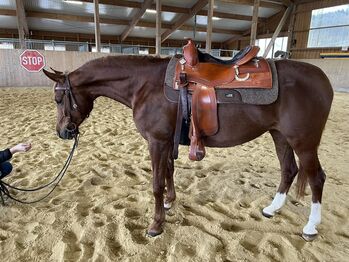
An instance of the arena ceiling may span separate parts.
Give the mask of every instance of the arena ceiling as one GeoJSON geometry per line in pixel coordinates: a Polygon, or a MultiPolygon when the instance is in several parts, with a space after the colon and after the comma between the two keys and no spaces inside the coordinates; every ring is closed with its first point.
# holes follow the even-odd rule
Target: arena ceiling
{"type": "MultiPolygon", "coordinates": [[[[67,32],[85,34],[94,34],[94,7],[93,0],[84,0],[73,3],[66,0],[24,0],[25,18],[29,31],[67,32]]],[[[178,39],[182,40],[187,37],[193,38],[195,33],[195,39],[199,41],[205,41],[206,37],[208,0],[162,0],[162,33],[171,32],[168,39],[178,39]],[[181,19],[185,21],[180,26],[176,27],[176,23],[181,19]],[[199,10],[195,15],[195,8],[199,10]]],[[[221,43],[228,40],[233,36],[246,34],[251,27],[254,0],[215,0],[214,4],[213,25],[212,42],[221,43]]],[[[99,0],[100,25],[101,35],[120,37],[129,27],[131,22],[142,8],[143,0],[130,0],[126,1],[116,0],[99,0]]],[[[130,31],[127,37],[148,38],[155,38],[156,19],[155,2],[140,16],[138,23],[130,31]]],[[[17,29],[16,0],[0,0],[0,29],[17,29]]],[[[284,11],[287,5],[292,0],[261,0],[258,16],[259,23],[265,23],[271,16],[284,11]]]]}

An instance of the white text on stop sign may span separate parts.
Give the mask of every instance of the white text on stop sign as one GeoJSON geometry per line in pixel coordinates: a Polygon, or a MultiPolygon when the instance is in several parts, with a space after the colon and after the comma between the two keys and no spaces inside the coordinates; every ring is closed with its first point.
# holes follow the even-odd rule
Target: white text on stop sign
{"type": "Polygon", "coordinates": [[[22,57],[22,64],[25,65],[38,65],[42,64],[43,60],[43,58],[41,57],[22,57]]]}

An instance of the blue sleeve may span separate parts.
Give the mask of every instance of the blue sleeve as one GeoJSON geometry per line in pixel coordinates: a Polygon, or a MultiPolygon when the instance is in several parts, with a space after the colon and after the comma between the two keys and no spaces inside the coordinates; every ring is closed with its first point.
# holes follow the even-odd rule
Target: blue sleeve
{"type": "Polygon", "coordinates": [[[0,163],[6,162],[7,161],[12,158],[12,154],[9,149],[7,149],[3,151],[0,151],[0,163]]]}

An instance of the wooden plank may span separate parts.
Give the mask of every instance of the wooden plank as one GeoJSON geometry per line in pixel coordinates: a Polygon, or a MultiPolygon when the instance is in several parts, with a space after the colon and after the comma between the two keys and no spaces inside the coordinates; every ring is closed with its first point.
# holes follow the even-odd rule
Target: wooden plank
{"type": "Polygon", "coordinates": [[[99,9],[99,0],[94,0],[94,16],[95,34],[95,39],[96,51],[99,52],[101,51],[101,41],[100,32],[99,9]]]}
{"type": "Polygon", "coordinates": [[[29,31],[27,22],[26,17],[24,6],[22,0],[16,0],[16,5],[17,23],[19,35],[20,48],[23,49],[25,49],[26,48],[25,39],[28,35],[29,37],[29,31]]]}
{"type": "Polygon", "coordinates": [[[191,18],[207,5],[208,1],[209,0],[198,0],[195,5],[191,8],[189,13],[181,16],[173,25],[172,28],[166,31],[162,34],[162,42],[163,42],[174,32],[182,26],[185,22],[191,18]]]}
{"type": "Polygon", "coordinates": [[[16,10],[2,9],[0,9],[0,15],[7,16],[16,16],[16,10]]]}
{"type": "Polygon", "coordinates": [[[156,0],[156,55],[159,56],[161,55],[161,0],[156,0]]]}
{"type": "Polygon", "coordinates": [[[252,23],[251,27],[250,44],[251,45],[255,45],[257,33],[258,25],[258,13],[260,4],[260,0],[254,0],[253,15],[252,23]]]}
{"type": "MultiPolygon", "coordinates": [[[[214,11],[213,14],[214,17],[225,19],[240,20],[246,21],[250,21],[252,20],[252,16],[236,14],[224,13],[216,11],[214,11]]],[[[197,13],[197,15],[207,16],[207,12],[206,10],[202,10],[197,13]]],[[[259,17],[258,20],[258,22],[262,22],[262,23],[267,21],[267,18],[259,17]]]]}
{"type": "Polygon", "coordinates": [[[212,32],[213,23],[212,19],[213,15],[214,4],[214,0],[209,0],[208,6],[207,17],[207,26],[206,43],[206,53],[210,53],[211,51],[212,32]]]}
{"type": "MultiPolygon", "coordinates": [[[[143,3],[130,1],[115,0],[117,1],[109,0],[99,0],[99,3],[102,4],[117,6],[123,7],[136,8],[140,9],[143,3]]],[[[249,16],[237,14],[233,14],[234,10],[229,10],[229,12],[228,13],[222,12],[214,12],[213,16],[216,17],[224,19],[228,19],[241,20],[251,21],[253,17],[249,16]]],[[[177,7],[175,6],[162,5],[162,12],[167,12],[178,13],[187,14],[190,12],[190,8],[177,7]]],[[[197,15],[201,15],[206,16],[207,14],[208,13],[204,10],[197,12],[197,15]]],[[[150,9],[155,10],[156,10],[156,4],[152,4],[150,8],[150,9]]],[[[83,2],[93,2],[93,0],[80,0],[83,2]]],[[[259,18],[261,23],[262,22],[267,19],[263,18],[259,18]]]]}
{"type": "Polygon", "coordinates": [[[297,5],[293,5],[292,10],[292,11],[288,28],[288,35],[287,50],[285,50],[289,53],[292,46],[293,41],[294,37],[294,28],[296,15],[297,5]]]}
{"type": "Polygon", "coordinates": [[[292,5],[288,7],[280,21],[280,22],[275,31],[272,38],[267,47],[263,55],[263,57],[266,57],[274,44],[276,39],[285,23],[290,14],[293,9],[293,5],[292,5]]]}
{"type": "Polygon", "coordinates": [[[123,41],[124,41],[131,31],[132,31],[139,21],[144,14],[147,8],[148,9],[150,7],[153,1],[154,0],[144,0],[144,1],[141,8],[137,13],[132,20],[130,24],[126,29],[121,35],[120,40],[123,41]]]}
{"type": "MultiPolygon", "coordinates": [[[[281,9],[283,6],[283,4],[279,2],[273,1],[261,1],[260,6],[261,7],[277,9],[281,9]]],[[[240,5],[246,5],[253,6],[254,4],[254,0],[220,0],[220,2],[224,2],[229,3],[240,5]]]]}
{"type": "MultiPolygon", "coordinates": [[[[41,31],[31,30],[31,39],[46,40],[69,41],[74,41],[94,43],[94,34],[72,33],[65,32],[45,31],[41,31]]],[[[123,43],[133,45],[137,44],[144,45],[155,46],[155,38],[128,37],[123,43]]],[[[18,29],[6,29],[0,28],[0,37],[10,37],[14,38],[18,37],[18,29]]],[[[164,44],[167,46],[176,47],[181,47],[187,42],[183,39],[184,40],[167,39],[164,44]]],[[[120,43],[117,38],[113,35],[101,35],[101,41],[107,43],[116,44],[120,43]]],[[[217,42],[212,42],[213,48],[221,48],[221,44],[217,42]]],[[[206,42],[199,41],[195,42],[203,46],[204,46],[206,42]]]]}

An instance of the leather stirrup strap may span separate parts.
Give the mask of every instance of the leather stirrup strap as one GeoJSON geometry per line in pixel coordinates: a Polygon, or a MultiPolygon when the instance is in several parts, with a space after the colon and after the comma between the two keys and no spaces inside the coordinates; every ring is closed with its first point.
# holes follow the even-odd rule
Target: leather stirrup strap
{"type": "Polygon", "coordinates": [[[183,117],[186,122],[190,121],[189,120],[189,116],[188,99],[188,87],[187,77],[186,73],[181,72],[180,75],[180,81],[179,86],[180,88],[178,105],[177,110],[177,114],[175,131],[174,138],[173,158],[178,160],[178,150],[181,134],[183,121],[183,117]]]}
{"type": "Polygon", "coordinates": [[[173,156],[174,159],[178,159],[178,150],[181,133],[182,125],[182,117],[183,119],[182,112],[182,107],[181,98],[178,103],[177,114],[175,131],[174,138],[173,156]]]}

